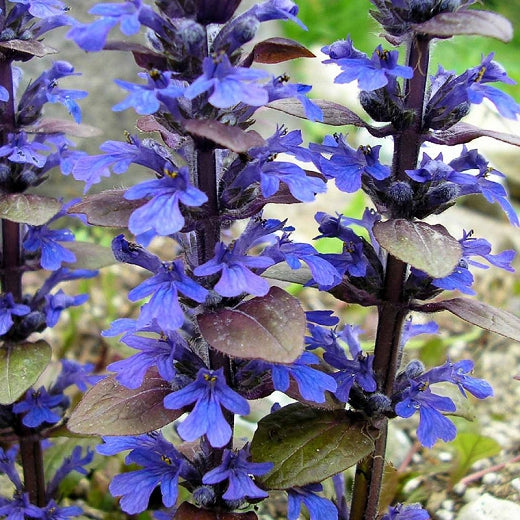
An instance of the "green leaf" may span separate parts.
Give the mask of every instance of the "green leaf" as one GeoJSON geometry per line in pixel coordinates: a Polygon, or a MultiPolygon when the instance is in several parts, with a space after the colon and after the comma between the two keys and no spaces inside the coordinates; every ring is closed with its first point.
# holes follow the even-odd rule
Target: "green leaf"
{"type": "Polygon", "coordinates": [[[156,369],[150,369],[146,375],[142,385],[136,389],[130,389],[118,383],[114,376],[107,377],[88,390],[72,413],[67,425],[72,432],[85,435],[136,435],[149,432],[160,428],[172,422],[182,414],[183,410],[168,410],[163,407],[163,398],[171,392],[171,386],[159,376],[156,369]]]}
{"type": "Polygon", "coordinates": [[[0,218],[9,220],[13,222],[29,224],[36,226],[43,225],[59,211],[62,207],[62,202],[56,199],[32,194],[13,193],[0,196],[0,218]]]}
{"type": "Polygon", "coordinates": [[[448,233],[442,225],[431,225],[424,222],[412,221],[404,219],[392,219],[384,222],[376,222],[373,228],[374,235],[381,246],[392,255],[402,261],[426,273],[433,278],[442,278],[452,273],[462,256],[462,249],[460,243],[448,233]]]}
{"type": "Polygon", "coordinates": [[[67,264],[68,267],[76,269],[83,269],[96,270],[117,263],[111,250],[113,249],[89,242],[74,242],[67,242],[63,243],[64,247],[72,251],[76,257],[76,262],[72,262],[67,264]]]}
{"type": "Polygon", "coordinates": [[[288,489],[295,486],[302,486],[326,479],[352,466],[373,451],[376,430],[370,428],[366,421],[359,416],[344,410],[325,410],[308,407],[297,403],[282,408],[262,419],[259,423],[251,444],[252,459],[256,462],[274,462],[274,467],[266,476],[257,479],[268,489],[288,489]]]}
{"type": "Polygon", "coordinates": [[[261,359],[276,363],[290,363],[296,360],[304,350],[304,337],[306,325],[305,314],[299,300],[274,285],[266,296],[253,298],[232,309],[220,309],[215,312],[199,315],[197,319],[201,333],[206,341],[214,348],[231,356],[248,359],[261,359]]]}
{"type": "Polygon", "coordinates": [[[484,436],[478,433],[473,433],[459,432],[455,440],[449,444],[456,452],[456,460],[453,469],[450,474],[450,481],[453,486],[456,483],[467,474],[471,466],[477,461],[497,455],[501,450],[499,443],[490,437],[484,436]]]}
{"type": "Polygon", "coordinates": [[[51,347],[45,340],[40,340],[35,342],[27,342],[12,344],[4,344],[0,349],[0,404],[5,405],[13,403],[29,388],[33,385],[49,363],[51,358],[51,347]]]}

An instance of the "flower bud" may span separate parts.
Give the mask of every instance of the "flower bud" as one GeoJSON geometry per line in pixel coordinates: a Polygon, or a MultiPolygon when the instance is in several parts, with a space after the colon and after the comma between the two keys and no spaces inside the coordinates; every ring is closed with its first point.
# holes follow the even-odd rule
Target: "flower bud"
{"type": "Polygon", "coordinates": [[[193,490],[193,498],[195,502],[199,505],[203,507],[208,507],[212,506],[215,502],[216,498],[215,492],[212,486],[203,485],[193,490]]]}

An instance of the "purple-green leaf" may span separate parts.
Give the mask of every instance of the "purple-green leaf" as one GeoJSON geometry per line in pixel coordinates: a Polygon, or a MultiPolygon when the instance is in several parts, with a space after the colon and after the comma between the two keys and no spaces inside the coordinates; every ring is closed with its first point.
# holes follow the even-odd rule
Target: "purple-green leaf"
{"type": "Polygon", "coordinates": [[[138,118],[136,124],[137,128],[143,132],[158,132],[166,145],[173,149],[179,148],[183,138],[178,134],[171,131],[158,122],[154,115],[147,115],[138,118]]]}
{"type": "Polygon", "coordinates": [[[12,53],[12,57],[24,61],[31,58],[32,56],[43,57],[49,54],[55,54],[59,51],[51,47],[44,45],[41,41],[35,40],[26,40],[13,39],[0,42],[0,51],[4,54],[8,55],[12,53]]]}
{"type": "Polygon", "coordinates": [[[96,270],[117,263],[111,250],[113,249],[89,242],[75,242],[67,242],[63,243],[63,246],[72,251],[76,257],[76,261],[66,265],[67,267],[75,269],[81,269],[96,270]]]}
{"type": "Polygon", "coordinates": [[[376,431],[369,428],[366,420],[345,410],[324,410],[305,406],[297,403],[282,408],[260,420],[251,444],[251,454],[254,462],[272,462],[274,467],[266,476],[257,478],[266,489],[287,489],[321,481],[347,469],[373,451],[376,431]]]}
{"type": "Polygon", "coordinates": [[[221,146],[229,149],[237,153],[244,153],[254,147],[260,147],[266,145],[264,140],[255,130],[245,131],[235,126],[229,126],[215,120],[195,119],[185,121],[184,126],[186,131],[193,135],[205,138],[221,146]]]}
{"type": "Polygon", "coordinates": [[[79,124],[73,121],[53,118],[45,118],[40,120],[34,126],[25,127],[25,131],[28,133],[40,133],[44,134],[63,133],[77,137],[92,137],[100,135],[102,131],[94,126],[83,124],[79,124]]]}
{"type": "Polygon", "coordinates": [[[298,300],[278,287],[272,287],[266,296],[253,298],[232,309],[221,309],[215,312],[198,315],[198,323],[203,337],[212,347],[233,357],[249,359],[261,359],[275,363],[290,363],[296,360],[304,350],[304,337],[306,325],[305,314],[298,300]]]}
{"type": "Polygon", "coordinates": [[[0,347],[0,405],[5,405],[10,404],[17,400],[23,393],[35,383],[50,361],[52,352],[49,344],[43,340],[39,340],[35,342],[27,342],[12,344],[6,343],[0,347]]]}
{"type": "Polygon", "coordinates": [[[116,189],[106,191],[85,197],[82,201],[69,208],[68,213],[75,214],[75,213],[86,214],[88,224],[99,226],[120,228],[128,226],[128,221],[131,214],[134,210],[143,205],[147,201],[139,200],[137,201],[124,199],[125,189],[116,189]]]}
{"type": "Polygon", "coordinates": [[[257,514],[251,511],[241,513],[233,512],[227,512],[213,511],[199,508],[194,505],[184,501],[177,510],[172,520],[258,520],[257,514]]]}
{"type": "Polygon", "coordinates": [[[287,61],[298,58],[312,58],[316,57],[311,51],[299,43],[293,40],[279,37],[273,37],[256,44],[251,53],[247,56],[242,65],[248,67],[254,62],[268,64],[273,64],[287,61]]]}
{"type": "Polygon", "coordinates": [[[452,146],[469,142],[480,137],[489,137],[516,146],[520,146],[520,136],[503,132],[480,128],[470,124],[459,122],[446,130],[434,132],[427,140],[434,143],[452,146]]]}
{"type": "Polygon", "coordinates": [[[12,193],[10,194],[0,195],[0,218],[6,219],[14,222],[28,224],[35,226],[43,225],[59,211],[62,207],[62,203],[58,199],[32,194],[12,193]]]}
{"type": "Polygon", "coordinates": [[[428,35],[432,37],[447,38],[456,35],[477,35],[495,38],[504,42],[510,42],[513,36],[513,28],[511,23],[504,17],[496,13],[486,11],[462,9],[454,12],[450,12],[440,13],[424,23],[418,24],[413,27],[415,32],[428,35]]]}
{"type": "Polygon", "coordinates": [[[146,375],[142,385],[137,389],[129,389],[116,381],[114,374],[100,381],[87,392],[72,413],[67,425],[71,432],[86,435],[136,435],[149,432],[160,428],[172,422],[182,414],[184,410],[169,410],[164,408],[163,403],[164,397],[172,392],[170,384],[159,376],[156,369],[150,369],[146,375]]]}
{"type": "Polygon", "coordinates": [[[435,312],[446,310],[466,321],[481,328],[520,342],[520,318],[506,311],[494,307],[482,302],[476,300],[465,298],[452,298],[422,305],[415,305],[413,309],[423,312],[435,312]]]}
{"type": "Polygon", "coordinates": [[[462,248],[458,241],[450,235],[442,225],[431,225],[423,222],[411,221],[404,219],[393,219],[382,222],[377,222],[373,227],[374,236],[382,247],[393,256],[406,263],[426,273],[433,278],[442,278],[452,273],[462,256],[462,248]]]}

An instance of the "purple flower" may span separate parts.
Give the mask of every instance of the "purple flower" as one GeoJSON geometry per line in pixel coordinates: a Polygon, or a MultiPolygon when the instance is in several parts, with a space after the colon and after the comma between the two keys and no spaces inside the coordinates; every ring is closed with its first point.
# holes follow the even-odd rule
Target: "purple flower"
{"type": "Polygon", "coordinates": [[[13,324],[12,315],[19,316],[26,316],[32,310],[29,306],[22,304],[18,304],[14,302],[14,299],[11,293],[8,293],[0,296],[0,335],[7,333],[13,324]]]}
{"type": "Polygon", "coordinates": [[[227,55],[223,54],[216,58],[206,57],[203,62],[203,75],[196,79],[184,92],[184,96],[189,99],[193,99],[204,92],[211,91],[208,100],[212,105],[218,108],[229,108],[241,102],[253,106],[261,106],[268,103],[268,94],[266,89],[256,83],[269,77],[268,72],[232,66],[227,55]]]}
{"type": "Polygon", "coordinates": [[[132,448],[126,459],[126,463],[134,463],[140,465],[141,469],[117,475],[113,479],[109,487],[112,496],[121,496],[120,505],[123,510],[130,514],[137,514],[147,509],[150,496],[153,490],[160,485],[160,489],[164,506],[171,507],[176,503],[178,491],[178,478],[186,472],[187,462],[171,443],[167,442],[161,434],[124,438],[114,438],[116,442],[106,454],[112,454],[122,450],[132,448]]]}
{"type": "Polygon", "coordinates": [[[152,323],[154,318],[163,331],[173,330],[182,326],[184,319],[184,313],[178,301],[178,292],[200,303],[205,301],[208,291],[185,274],[183,263],[177,260],[162,265],[160,269],[151,277],[129,292],[128,297],[131,301],[136,301],[152,294],[151,300],[141,307],[141,312],[136,324],[141,328],[152,323]]]}
{"type": "Polygon", "coordinates": [[[321,484],[310,484],[305,486],[292,488],[287,490],[288,496],[288,510],[287,514],[288,520],[298,520],[302,504],[304,504],[309,512],[310,520],[337,520],[338,516],[338,511],[336,507],[331,501],[320,496],[317,493],[323,490],[321,484]]]}
{"type": "Polygon", "coordinates": [[[245,292],[257,296],[264,296],[269,290],[269,284],[265,279],[251,271],[251,268],[259,268],[264,269],[274,264],[274,260],[267,256],[258,256],[256,257],[244,255],[236,252],[236,248],[230,248],[219,242],[215,247],[215,256],[207,262],[195,268],[194,274],[198,276],[207,276],[218,272],[222,272],[220,278],[214,288],[220,295],[228,297],[237,296],[245,292]]]}
{"type": "Polygon", "coordinates": [[[336,42],[335,46],[324,47],[321,51],[330,56],[330,59],[324,61],[324,63],[335,63],[341,67],[343,71],[335,79],[335,83],[349,83],[357,79],[359,88],[365,91],[374,91],[387,85],[390,78],[401,77],[407,79],[413,78],[413,71],[411,67],[398,65],[398,51],[386,51],[379,45],[374,52],[370,59],[363,53],[354,48],[349,36],[344,43],[336,42]]]}
{"type": "Polygon", "coordinates": [[[58,292],[52,295],[46,295],[45,299],[47,303],[46,314],[46,323],[48,327],[54,327],[58,321],[62,311],[72,306],[78,306],[83,304],[88,298],[88,294],[83,294],[74,296],[70,296],[64,293],[64,291],[60,289],[58,292]]]}
{"type": "Polygon", "coordinates": [[[165,105],[171,113],[179,112],[176,105],[176,99],[183,95],[184,89],[179,81],[172,80],[172,71],[162,72],[154,69],[147,73],[138,73],[138,76],[147,80],[147,85],[138,85],[122,80],[115,80],[116,84],[130,92],[129,96],[123,101],[117,104],[113,108],[114,111],[120,111],[133,106],[138,114],[152,114],[158,111],[161,107],[161,103],[165,105]]]}
{"type": "Polygon", "coordinates": [[[411,417],[415,412],[419,411],[420,418],[417,432],[417,436],[422,445],[432,449],[437,439],[441,439],[447,442],[453,440],[456,435],[456,429],[453,423],[440,412],[455,412],[456,406],[450,398],[437,395],[431,392],[428,384],[423,382],[412,381],[410,386],[403,392],[400,402],[396,403],[395,410],[396,414],[405,418],[411,417]]]}
{"type": "Polygon", "coordinates": [[[329,159],[322,157],[318,159],[320,170],[327,178],[334,178],[337,186],[339,190],[349,193],[357,192],[361,187],[363,174],[379,181],[390,176],[390,168],[380,163],[379,158],[379,151],[382,146],[361,146],[356,150],[350,147],[343,136],[340,135],[336,137],[326,136],[322,145],[312,144],[310,148],[314,151],[331,155],[329,159]]]}
{"type": "Polygon", "coordinates": [[[226,500],[237,501],[247,497],[252,499],[261,498],[266,498],[268,493],[256,486],[253,480],[254,476],[260,476],[265,474],[273,468],[274,464],[269,462],[261,463],[248,462],[249,455],[249,447],[247,446],[237,451],[225,449],[223,454],[222,463],[217,467],[205,474],[202,480],[203,484],[216,484],[228,480],[228,486],[222,498],[226,500]]]}
{"type": "Polygon", "coordinates": [[[94,370],[94,365],[91,363],[82,364],[73,360],[63,359],[61,361],[61,371],[56,381],[52,384],[51,391],[53,394],[64,391],[64,390],[74,384],[81,392],[86,392],[89,385],[95,384],[102,376],[92,375],[92,371],[94,370]]]}
{"type": "Polygon", "coordinates": [[[427,511],[422,508],[420,504],[410,504],[406,505],[402,504],[397,504],[394,506],[389,506],[388,513],[383,516],[380,520],[428,520],[430,516],[427,511]]]}
{"type": "Polygon", "coordinates": [[[37,390],[33,389],[29,389],[26,393],[24,400],[17,402],[13,407],[13,412],[22,414],[25,413],[22,422],[29,427],[35,428],[45,423],[54,424],[61,420],[61,416],[51,410],[62,403],[63,396],[61,394],[57,395],[52,395],[48,393],[46,389],[42,386],[37,390]]]}
{"type": "Polygon", "coordinates": [[[293,21],[306,30],[305,26],[297,17],[299,9],[297,5],[291,0],[268,0],[252,7],[248,13],[252,13],[261,22],[280,19],[293,21]]]}
{"type": "Polygon", "coordinates": [[[177,431],[182,438],[187,441],[194,441],[202,435],[206,435],[212,447],[224,447],[231,438],[232,431],[223,414],[222,407],[236,414],[249,415],[249,405],[247,401],[228,386],[222,369],[217,370],[199,369],[196,380],[179,390],[170,394],[164,398],[164,406],[169,409],[180,409],[190,404],[195,403],[194,407],[187,417],[178,427],[177,431]]]}
{"type": "Polygon", "coordinates": [[[208,200],[206,194],[193,186],[189,180],[189,171],[186,166],[179,169],[164,169],[164,177],[140,183],[126,191],[125,198],[129,200],[136,200],[147,197],[152,197],[149,201],[138,209],[134,210],[129,219],[129,229],[136,235],[152,230],[161,235],[169,235],[181,230],[184,225],[185,221],[178,204],[182,203],[187,206],[196,207],[200,206],[208,200]]]}

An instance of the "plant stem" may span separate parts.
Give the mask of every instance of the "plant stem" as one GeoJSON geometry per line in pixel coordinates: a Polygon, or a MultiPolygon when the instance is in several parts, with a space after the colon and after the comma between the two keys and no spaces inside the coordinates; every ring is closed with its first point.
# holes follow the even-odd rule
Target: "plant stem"
{"type": "MultiPolygon", "coordinates": [[[[378,382],[379,390],[388,396],[392,395],[395,378],[399,368],[401,349],[400,341],[402,326],[408,312],[408,304],[403,293],[403,288],[407,270],[407,264],[388,254],[382,300],[378,310],[378,323],[374,354],[374,370],[378,382]]],[[[406,170],[416,168],[422,141],[422,125],[429,58],[429,40],[426,36],[415,35],[408,48],[407,64],[414,69],[414,77],[405,83],[405,108],[416,112],[413,124],[394,137],[394,149],[392,169],[392,179],[401,180],[406,177],[406,170]]],[[[381,420],[380,435],[376,441],[374,451],[359,463],[356,470],[350,520],[375,520],[379,511],[379,500],[383,479],[386,448],[387,420],[381,420]]],[[[401,215],[392,215],[391,218],[399,218],[401,215]]]]}

